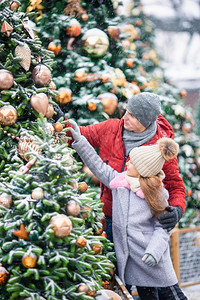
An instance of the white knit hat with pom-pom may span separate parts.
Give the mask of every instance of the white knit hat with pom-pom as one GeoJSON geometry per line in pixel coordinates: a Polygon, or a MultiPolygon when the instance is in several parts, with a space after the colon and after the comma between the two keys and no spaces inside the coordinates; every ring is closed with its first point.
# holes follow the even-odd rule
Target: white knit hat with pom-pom
{"type": "Polygon", "coordinates": [[[141,176],[145,177],[154,176],[158,174],[161,171],[165,161],[168,161],[174,158],[178,153],[179,147],[178,145],[173,139],[164,137],[164,138],[159,139],[155,145],[137,147],[131,150],[129,155],[131,161],[141,176]]]}

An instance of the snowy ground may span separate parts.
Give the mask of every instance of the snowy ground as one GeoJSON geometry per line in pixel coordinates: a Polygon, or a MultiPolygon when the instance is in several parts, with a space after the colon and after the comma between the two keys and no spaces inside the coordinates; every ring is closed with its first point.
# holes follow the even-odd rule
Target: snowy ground
{"type": "Polygon", "coordinates": [[[187,296],[188,300],[199,300],[200,298],[200,285],[197,285],[193,286],[185,288],[182,289],[185,295],[187,296]]]}

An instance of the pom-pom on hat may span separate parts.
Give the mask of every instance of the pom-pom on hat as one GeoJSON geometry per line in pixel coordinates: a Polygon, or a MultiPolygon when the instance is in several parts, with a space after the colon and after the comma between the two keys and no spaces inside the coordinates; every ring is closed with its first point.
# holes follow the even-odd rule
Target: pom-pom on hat
{"type": "Polygon", "coordinates": [[[153,93],[146,92],[142,92],[142,93],[137,94],[132,97],[128,100],[127,107],[127,108],[136,119],[146,128],[151,124],[156,121],[156,120],[158,116],[161,112],[161,107],[160,98],[157,94],[153,93]]]}
{"type": "Polygon", "coordinates": [[[159,139],[155,145],[147,146],[143,146],[137,147],[131,150],[129,155],[131,161],[134,165],[140,175],[144,177],[155,176],[161,171],[165,161],[168,161],[174,158],[178,153],[179,147],[178,145],[173,139],[164,137],[164,138],[159,139]]]}

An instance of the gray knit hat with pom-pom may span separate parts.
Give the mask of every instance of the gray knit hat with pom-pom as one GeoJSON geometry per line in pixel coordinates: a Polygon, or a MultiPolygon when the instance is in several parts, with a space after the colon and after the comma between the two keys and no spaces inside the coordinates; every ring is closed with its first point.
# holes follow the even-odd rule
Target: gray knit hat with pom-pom
{"type": "Polygon", "coordinates": [[[142,146],[132,149],[129,155],[131,161],[141,176],[145,177],[154,176],[158,174],[161,171],[165,161],[168,161],[174,158],[178,154],[179,146],[173,139],[163,137],[157,141],[157,144],[148,146],[142,146]]]}
{"type": "Polygon", "coordinates": [[[136,95],[135,95],[128,100],[127,107],[126,107],[137,120],[146,128],[151,124],[156,121],[156,120],[158,116],[161,112],[161,107],[160,98],[157,94],[153,93],[145,92],[143,92],[136,95]]]}

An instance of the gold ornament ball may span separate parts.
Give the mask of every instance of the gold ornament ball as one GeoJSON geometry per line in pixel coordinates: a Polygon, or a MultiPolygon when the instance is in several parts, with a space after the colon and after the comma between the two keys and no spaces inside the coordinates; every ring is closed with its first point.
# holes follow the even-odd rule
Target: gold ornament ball
{"type": "Polygon", "coordinates": [[[98,244],[96,244],[91,247],[94,252],[94,254],[99,254],[100,253],[102,249],[102,245],[98,244]]]}
{"type": "Polygon", "coordinates": [[[36,200],[40,200],[40,199],[44,198],[44,192],[42,188],[38,187],[34,189],[31,194],[32,199],[36,200]]]}
{"type": "Polygon", "coordinates": [[[108,114],[108,115],[112,115],[116,111],[118,104],[118,100],[117,96],[111,93],[103,93],[98,96],[98,100],[99,99],[102,101],[104,112],[108,114]]]}
{"type": "Polygon", "coordinates": [[[86,238],[85,238],[81,236],[77,238],[76,241],[76,246],[79,248],[84,248],[86,246],[87,242],[86,238]]]}
{"type": "Polygon", "coordinates": [[[14,80],[14,78],[11,72],[5,69],[1,69],[0,72],[0,89],[4,90],[5,89],[9,89],[13,86],[14,80]]]}
{"type": "Polygon", "coordinates": [[[62,105],[69,103],[72,99],[72,93],[71,89],[67,88],[60,88],[58,91],[59,95],[56,95],[56,101],[62,105]]]}
{"type": "Polygon", "coordinates": [[[41,65],[37,65],[33,70],[32,73],[32,77],[34,81],[37,86],[44,86],[48,84],[50,82],[51,78],[51,72],[45,65],[39,64],[41,65]]]}
{"type": "Polygon", "coordinates": [[[17,119],[17,112],[15,108],[13,106],[9,105],[4,105],[4,106],[0,108],[0,124],[4,125],[8,125],[9,126],[15,123],[17,119]]]}
{"type": "Polygon", "coordinates": [[[50,223],[52,226],[53,224],[53,228],[55,236],[59,238],[63,238],[69,235],[72,230],[72,221],[66,215],[62,214],[58,214],[58,215],[51,218],[50,223]]]}
{"type": "Polygon", "coordinates": [[[10,208],[12,204],[12,196],[6,193],[2,193],[1,195],[0,193],[0,205],[4,206],[5,207],[10,208]]]}
{"type": "Polygon", "coordinates": [[[24,267],[29,268],[34,268],[36,266],[37,260],[37,256],[33,253],[32,253],[28,255],[25,254],[22,258],[22,263],[24,267]]]}
{"type": "Polygon", "coordinates": [[[111,78],[112,83],[116,86],[124,86],[124,85],[126,82],[126,78],[123,72],[123,71],[118,68],[111,68],[109,71],[111,78]]]}
{"type": "Polygon", "coordinates": [[[83,292],[87,294],[89,290],[88,286],[87,285],[82,283],[82,284],[79,285],[77,289],[78,294],[79,293],[83,292]]]}
{"type": "Polygon", "coordinates": [[[49,104],[47,110],[45,117],[49,119],[50,118],[54,115],[54,109],[52,104],[49,104]]]}
{"type": "Polygon", "coordinates": [[[0,263],[0,286],[5,285],[5,284],[7,281],[9,277],[9,273],[0,263]]]}
{"type": "Polygon", "coordinates": [[[106,33],[101,30],[97,28],[94,28],[87,31],[82,38],[83,48],[91,57],[98,58],[105,55],[108,49],[109,45],[109,39],[106,33]]]}
{"type": "Polygon", "coordinates": [[[73,216],[78,216],[80,213],[80,205],[73,200],[70,200],[67,204],[65,208],[67,214],[73,216]]]}

